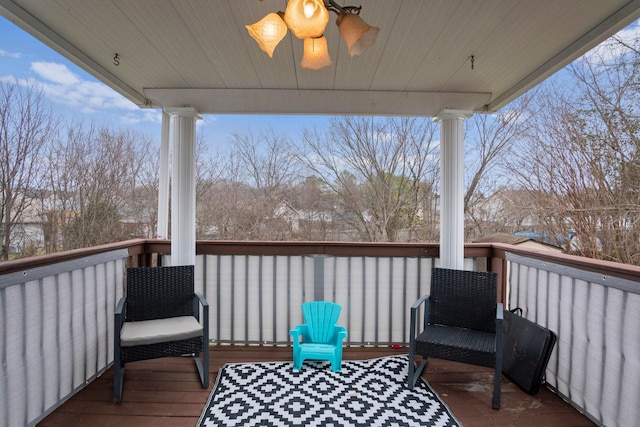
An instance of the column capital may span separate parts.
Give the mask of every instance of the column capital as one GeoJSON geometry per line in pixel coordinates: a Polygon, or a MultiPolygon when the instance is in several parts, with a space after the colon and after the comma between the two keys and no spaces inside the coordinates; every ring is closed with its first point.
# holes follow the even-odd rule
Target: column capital
{"type": "Polygon", "coordinates": [[[191,117],[197,120],[203,119],[198,111],[198,110],[192,107],[171,107],[167,108],[164,108],[163,111],[171,116],[191,117]]]}
{"type": "Polygon", "coordinates": [[[435,117],[434,120],[439,122],[444,120],[457,119],[468,119],[473,115],[473,111],[469,110],[446,109],[442,109],[435,117]]]}

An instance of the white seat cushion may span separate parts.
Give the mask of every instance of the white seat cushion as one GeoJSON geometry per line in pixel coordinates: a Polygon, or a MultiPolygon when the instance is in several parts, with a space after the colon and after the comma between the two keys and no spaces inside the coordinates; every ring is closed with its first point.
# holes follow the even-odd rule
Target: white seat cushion
{"type": "Polygon", "coordinates": [[[165,342],[176,341],[197,337],[203,335],[203,326],[192,316],[183,316],[179,317],[133,322],[125,322],[121,330],[121,346],[124,347],[153,344],[165,342]]]}

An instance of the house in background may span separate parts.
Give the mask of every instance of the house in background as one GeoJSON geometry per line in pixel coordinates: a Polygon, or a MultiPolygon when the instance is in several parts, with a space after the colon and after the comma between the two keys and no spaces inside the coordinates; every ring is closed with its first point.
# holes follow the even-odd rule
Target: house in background
{"type": "MultiPolygon", "coordinates": [[[[530,191],[513,189],[502,187],[489,196],[472,203],[468,206],[468,211],[465,215],[465,221],[469,224],[474,223],[479,232],[490,233],[496,231],[514,233],[520,230],[531,230],[535,225],[535,215],[536,209],[533,203],[533,199],[530,191]]],[[[479,238],[482,234],[470,238],[479,238]]]]}
{"type": "Polygon", "coordinates": [[[274,211],[273,216],[287,222],[290,226],[290,230],[294,233],[298,232],[304,223],[331,223],[333,220],[333,216],[330,212],[324,211],[300,209],[295,207],[288,201],[282,201],[276,208],[274,211]]]}
{"type": "Polygon", "coordinates": [[[24,207],[22,211],[18,216],[16,211],[11,212],[11,218],[15,218],[11,227],[10,236],[9,254],[11,255],[28,253],[33,254],[44,248],[45,240],[45,201],[40,197],[33,195],[26,194],[20,196],[15,205],[20,205],[24,202],[24,207]]]}
{"type": "Polygon", "coordinates": [[[556,253],[563,253],[564,251],[562,248],[547,242],[540,241],[531,236],[521,235],[518,233],[511,234],[505,233],[494,233],[475,240],[472,243],[502,243],[525,247],[530,249],[548,251],[556,253]]]}

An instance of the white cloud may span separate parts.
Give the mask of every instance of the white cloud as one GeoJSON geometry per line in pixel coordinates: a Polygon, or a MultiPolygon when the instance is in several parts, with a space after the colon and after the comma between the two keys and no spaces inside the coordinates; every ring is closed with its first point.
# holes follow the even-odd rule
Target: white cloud
{"type": "Polygon", "coordinates": [[[631,45],[635,44],[640,36],[640,21],[636,21],[635,23],[627,27],[623,30],[618,33],[616,36],[624,42],[631,45]]]}
{"type": "Polygon", "coordinates": [[[0,57],[6,57],[18,59],[22,57],[22,54],[17,52],[8,52],[4,50],[0,49],[0,57]]]}
{"type": "Polygon", "coordinates": [[[15,77],[8,75],[4,76],[0,76],[0,82],[11,83],[16,83],[16,81],[17,81],[15,77]]]}
{"type": "Polygon", "coordinates": [[[142,121],[139,115],[128,113],[121,116],[120,117],[121,122],[125,124],[132,125],[138,124],[142,121]]]}
{"type": "Polygon", "coordinates": [[[630,53],[630,49],[622,45],[624,44],[638,48],[638,42],[640,39],[640,21],[636,21],[619,32],[614,36],[608,39],[584,55],[581,59],[588,61],[593,60],[597,58],[597,62],[608,62],[613,60],[616,58],[630,53]],[[618,43],[619,39],[623,44],[618,43]]]}
{"type": "MultiPolygon", "coordinates": [[[[40,83],[45,94],[57,102],[85,113],[92,113],[109,111],[114,113],[121,109],[126,112],[137,111],[138,107],[121,95],[100,82],[84,80],[70,70],[63,64],[52,62],[32,62],[31,67],[32,71],[41,79],[40,83]]],[[[133,123],[134,117],[130,114],[125,114],[126,121],[133,123]]],[[[137,122],[144,120],[138,116],[137,122]]]]}
{"type": "Polygon", "coordinates": [[[148,123],[154,123],[161,124],[162,120],[162,110],[140,109],[136,108],[134,111],[128,112],[120,116],[120,119],[122,123],[133,125],[143,122],[148,123]]]}
{"type": "MultiPolygon", "coordinates": [[[[117,92],[101,82],[84,77],[78,73],[74,73],[67,65],[57,62],[49,62],[37,61],[30,64],[31,73],[29,77],[16,77],[12,75],[0,75],[0,82],[7,82],[35,88],[42,90],[43,94],[55,104],[66,108],[65,115],[76,113],[91,115],[91,120],[134,126],[140,129],[160,129],[162,114],[160,110],[150,109],[142,109],[117,92]]],[[[0,56],[4,55],[4,51],[0,51],[0,56]]],[[[87,117],[78,118],[83,120],[87,117]]]]}
{"type": "Polygon", "coordinates": [[[148,110],[140,110],[143,114],[144,119],[142,120],[149,122],[161,124],[162,122],[162,111],[160,110],[152,110],[146,109],[148,110]]]}
{"type": "Polygon", "coordinates": [[[204,128],[209,125],[213,125],[214,123],[218,121],[218,116],[210,115],[202,115],[200,120],[197,120],[196,123],[197,128],[204,128]]]}
{"type": "Polygon", "coordinates": [[[42,82],[32,78],[19,78],[12,75],[8,75],[4,76],[0,76],[0,81],[18,85],[28,87],[33,87],[37,89],[41,89],[42,82]]]}
{"type": "Polygon", "coordinates": [[[77,76],[72,73],[65,65],[52,62],[33,62],[31,65],[31,69],[38,75],[48,81],[65,86],[69,86],[77,84],[80,80],[77,76]]]}

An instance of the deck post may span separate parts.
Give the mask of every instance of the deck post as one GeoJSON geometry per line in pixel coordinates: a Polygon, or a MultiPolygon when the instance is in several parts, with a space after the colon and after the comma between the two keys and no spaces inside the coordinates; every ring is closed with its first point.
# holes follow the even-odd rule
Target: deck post
{"type": "Polygon", "coordinates": [[[170,136],[170,115],[163,111],[162,116],[162,122],[161,143],[159,161],[159,175],[158,198],[158,213],[156,237],[160,239],[167,239],[169,235],[168,227],[169,221],[169,174],[170,136]]]}
{"type": "Polygon", "coordinates": [[[188,107],[182,108],[169,108],[164,110],[171,116],[172,175],[171,194],[171,265],[195,265],[196,210],[195,189],[196,184],[195,175],[196,159],[195,150],[196,144],[195,123],[201,117],[196,109],[188,107]]]}
{"type": "Polygon", "coordinates": [[[439,113],[435,120],[440,122],[440,168],[441,172],[440,205],[440,261],[443,268],[464,269],[464,133],[464,121],[471,116],[471,111],[454,110],[446,109],[439,113]]]}

